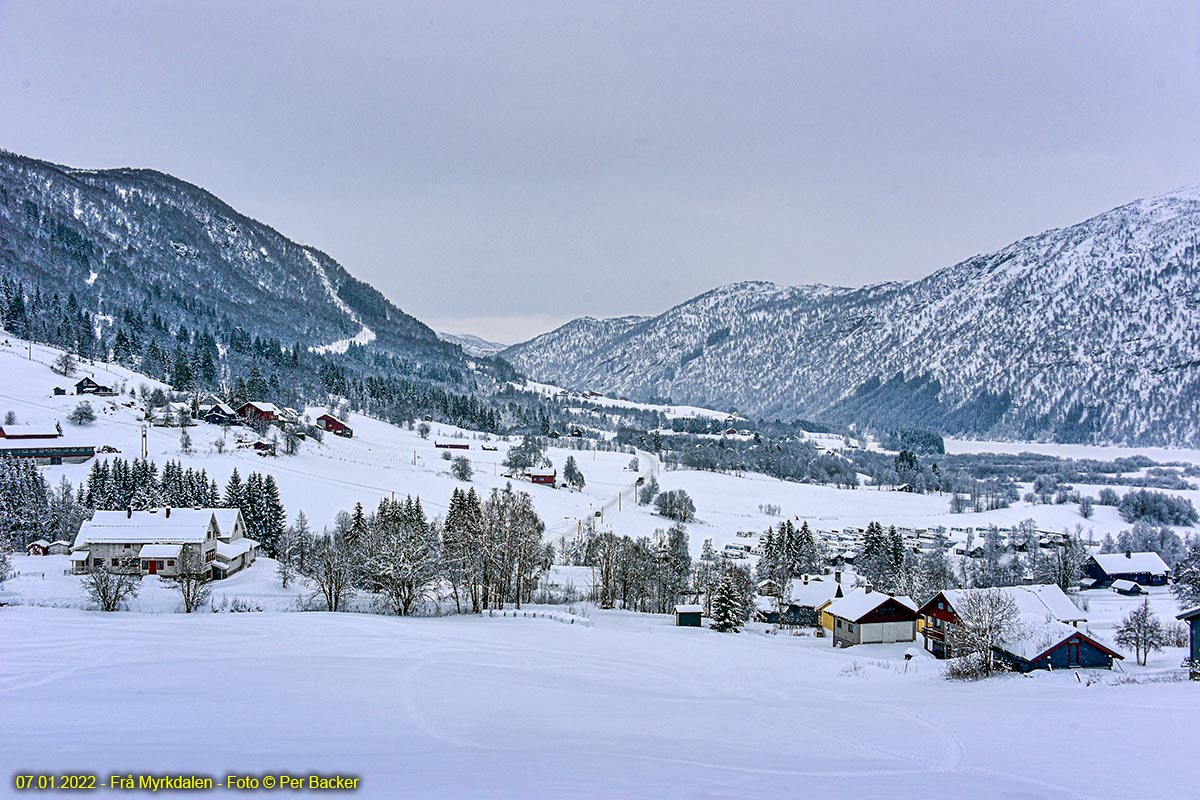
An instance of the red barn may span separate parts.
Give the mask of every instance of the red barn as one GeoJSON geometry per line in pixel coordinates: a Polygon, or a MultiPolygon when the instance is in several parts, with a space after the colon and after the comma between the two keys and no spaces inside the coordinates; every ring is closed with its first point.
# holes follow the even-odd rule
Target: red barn
{"type": "Polygon", "coordinates": [[[317,423],[327,432],[347,438],[353,438],[353,429],[343,421],[327,413],[317,417],[317,423]]]}
{"type": "Polygon", "coordinates": [[[281,413],[279,408],[272,403],[257,401],[251,401],[246,403],[237,410],[238,415],[244,419],[250,421],[272,422],[278,419],[281,413]]]}

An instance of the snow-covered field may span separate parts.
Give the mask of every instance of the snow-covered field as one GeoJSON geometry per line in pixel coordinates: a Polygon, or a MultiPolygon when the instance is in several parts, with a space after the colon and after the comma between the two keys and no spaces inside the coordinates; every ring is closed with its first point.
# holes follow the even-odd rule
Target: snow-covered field
{"type": "Polygon", "coordinates": [[[1182,462],[1196,464],[1200,463],[1200,450],[1184,448],[1146,447],[1132,447],[1105,445],[981,441],[946,438],[944,442],[947,453],[956,454],[988,453],[1007,454],[1033,453],[1064,458],[1112,460],[1118,458],[1141,455],[1158,462],[1182,462]]]}
{"type": "MultiPolygon", "coordinates": [[[[1194,789],[1196,736],[1200,735],[1200,691],[1187,682],[1119,686],[1108,672],[1004,677],[984,684],[951,684],[940,678],[940,664],[921,654],[905,666],[899,644],[832,650],[827,640],[749,632],[734,636],[671,627],[669,617],[592,611],[593,627],[566,625],[545,619],[401,618],[349,614],[115,614],[12,606],[0,610],[0,703],[6,720],[0,758],[13,772],[184,773],[191,774],[334,773],[359,775],[361,797],[518,798],[726,798],[781,797],[866,798],[1044,798],[1124,796],[1189,797],[1194,789]]],[[[14,794],[7,774],[0,795],[14,794]]],[[[1148,678],[1161,671],[1130,669],[1148,678]]]]}

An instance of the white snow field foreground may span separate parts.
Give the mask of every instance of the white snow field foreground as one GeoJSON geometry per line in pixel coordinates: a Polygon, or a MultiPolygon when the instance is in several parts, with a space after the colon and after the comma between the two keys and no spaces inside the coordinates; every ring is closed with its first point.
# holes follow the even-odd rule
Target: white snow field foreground
{"type": "Polygon", "coordinates": [[[833,650],[827,640],[749,632],[733,636],[671,626],[669,617],[592,611],[590,628],[543,619],[407,618],[328,613],[106,614],[69,609],[9,607],[0,609],[0,701],[4,722],[0,760],[7,768],[1,796],[16,796],[10,774],[80,772],[112,774],[354,774],[362,778],[357,796],[373,798],[965,798],[1188,797],[1194,792],[1196,736],[1200,734],[1200,690],[1190,683],[1114,684],[1116,675],[1103,671],[1009,676],[978,684],[947,683],[938,663],[921,653],[905,667],[902,645],[833,650]]]}

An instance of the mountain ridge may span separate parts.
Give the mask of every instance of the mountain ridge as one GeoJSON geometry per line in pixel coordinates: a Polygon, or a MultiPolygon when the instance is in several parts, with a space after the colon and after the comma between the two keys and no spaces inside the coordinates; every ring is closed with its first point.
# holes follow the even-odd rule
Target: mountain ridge
{"type": "Polygon", "coordinates": [[[887,282],[855,288],[816,285],[785,287],[762,281],[744,281],[715,288],[631,326],[596,320],[586,324],[587,337],[573,332],[578,320],[501,352],[503,356],[536,379],[646,399],[729,407],[761,416],[802,416],[888,427],[928,427],[948,433],[1089,442],[1197,444],[1200,433],[1186,409],[1200,395],[1198,317],[1200,302],[1196,236],[1200,223],[1200,188],[1189,186],[1168,194],[1133,201],[1069,226],[1047,230],[907,282],[887,282]]]}

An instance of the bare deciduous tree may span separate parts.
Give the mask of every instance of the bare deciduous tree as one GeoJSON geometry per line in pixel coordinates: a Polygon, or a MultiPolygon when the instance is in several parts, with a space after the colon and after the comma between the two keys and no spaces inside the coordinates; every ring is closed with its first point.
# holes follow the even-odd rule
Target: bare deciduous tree
{"type": "Polygon", "coordinates": [[[355,560],[353,552],[339,533],[325,531],[315,538],[310,549],[306,554],[303,566],[300,571],[303,576],[313,582],[325,602],[328,611],[340,611],[352,590],[355,573],[355,560]]]}
{"type": "Polygon", "coordinates": [[[140,574],[129,574],[112,570],[106,565],[93,566],[90,572],[85,575],[82,584],[85,593],[89,600],[101,610],[107,612],[115,612],[127,601],[136,597],[140,589],[141,579],[140,574]]]}
{"type": "Polygon", "coordinates": [[[1116,643],[1124,647],[1133,649],[1139,665],[1146,666],[1150,652],[1162,650],[1168,642],[1168,632],[1149,605],[1149,599],[1145,598],[1142,604],[1127,615],[1116,629],[1115,638],[1116,643]]]}
{"type": "Polygon", "coordinates": [[[161,582],[179,592],[184,606],[185,613],[191,613],[206,603],[211,595],[212,570],[202,559],[196,550],[184,546],[177,561],[177,569],[174,575],[160,575],[161,582]]]}
{"type": "Polygon", "coordinates": [[[955,657],[946,670],[949,677],[961,679],[987,678],[1000,667],[995,657],[996,648],[1003,642],[1018,635],[1020,623],[1019,609],[1013,596],[1003,589],[991,588],[965,592],[955,604],[955,611],[959,621],[953,627],[949,636],[955,657]]]}

